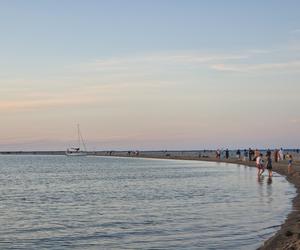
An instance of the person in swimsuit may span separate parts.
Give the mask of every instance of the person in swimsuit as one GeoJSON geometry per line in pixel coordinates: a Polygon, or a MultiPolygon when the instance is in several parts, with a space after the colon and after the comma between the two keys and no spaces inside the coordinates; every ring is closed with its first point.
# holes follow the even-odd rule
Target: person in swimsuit
{"type": "Polygon", "coordinates": [[[293,164],[293,158],[291,154],[287,155],[289,156],[288,165],[288,174],[291,174],[293,171],[292,162],[293,164]]]}

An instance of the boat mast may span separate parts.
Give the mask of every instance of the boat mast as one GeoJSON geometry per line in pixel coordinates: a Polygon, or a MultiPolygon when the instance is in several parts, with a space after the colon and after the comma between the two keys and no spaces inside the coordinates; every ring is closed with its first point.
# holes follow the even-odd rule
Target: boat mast
{"type": "Polygon", "coordinates": [[[82,143],[84,150],[85,152],[86,150],[86,146],[81,133],[80,130],[79,124],[77,124],[78,132],[78,144],[80,149],[81,143],[82,143]]]}
{"type": "Polygon", "coordinates": [[[78,140],[78,144],[79,150],[81,145],[80,140],[80,131],[79,124],[77,124],[77,134],[78,140]]]}

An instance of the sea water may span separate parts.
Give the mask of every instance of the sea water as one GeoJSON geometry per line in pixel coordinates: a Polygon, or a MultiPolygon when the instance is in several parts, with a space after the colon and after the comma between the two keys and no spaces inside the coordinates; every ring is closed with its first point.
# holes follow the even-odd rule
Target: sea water
{"type": "Polygon", "coordinates": [[[292,208],[291,201],[296,193],[296,189],[277,173],[271,180],[267,176],[257,179],[256,169],[232,164],[192,161],[158,160],[108,157],[24,156],[19,156],[0,156],[0,249],[255,249],[276,232],[292,208]]]}

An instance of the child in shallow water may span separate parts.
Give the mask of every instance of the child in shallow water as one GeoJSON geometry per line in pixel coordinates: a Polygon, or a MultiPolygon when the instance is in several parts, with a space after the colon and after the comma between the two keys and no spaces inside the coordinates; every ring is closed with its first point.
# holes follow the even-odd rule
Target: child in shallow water
{"type": "Polygon", "coordinates": [[[256,166],[258,170],[258,176],[261,176],[263,173],[265,169],[264,168],[262,156],[261,152],[256,158],[256,166]]]}

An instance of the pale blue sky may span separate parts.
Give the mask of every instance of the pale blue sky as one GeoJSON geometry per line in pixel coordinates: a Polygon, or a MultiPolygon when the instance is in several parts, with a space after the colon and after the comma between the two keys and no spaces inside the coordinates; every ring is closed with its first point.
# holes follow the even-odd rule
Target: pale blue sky
{"type": "Polygon", "coordinates": [[[299,147],[300,133],[300,116],[298,110],[300,103],[300,28],[299,1],[154,1],[111,0],[107,1],[0,1],[0,88],[0,115],[4,119],[0,136],[0,150],[13,149],[63,149],[70,144],[74,135],[78,121],[91,149],[192,149],[212,147],[279,147],[299,147]]]}

